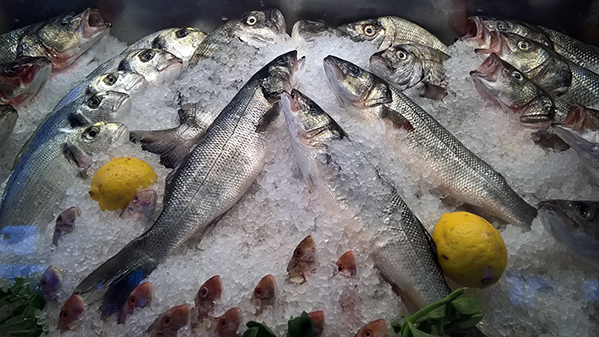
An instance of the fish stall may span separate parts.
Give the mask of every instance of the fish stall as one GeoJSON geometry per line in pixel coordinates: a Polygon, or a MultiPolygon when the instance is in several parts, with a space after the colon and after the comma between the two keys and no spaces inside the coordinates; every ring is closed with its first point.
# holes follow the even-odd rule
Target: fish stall
{"type": "Polygon", "coordinates": [[[478,1],[238,1],[218,3],[203,1],[85,1],[76,3],[27,0],[0,4],[0,181],[0,336],[594,336],[599,327],[599,237],[597,228],[599,203],[599,68],[599,2],[538,1],[533,3],[478,1]]]}

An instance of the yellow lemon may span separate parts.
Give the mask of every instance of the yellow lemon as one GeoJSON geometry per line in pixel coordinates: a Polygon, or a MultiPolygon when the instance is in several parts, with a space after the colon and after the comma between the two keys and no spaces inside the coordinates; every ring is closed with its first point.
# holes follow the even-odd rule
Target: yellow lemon
{"type": "Polygon", "coordinates": [[[476,215],[466,212],[444,213],[434,228],[432,237],[436,244],[439,262],[445,275],[458,284],[468,287],[485,288],[497,282],[505,270],[507,263],[507,250],[504,242],[499,232],[486,220],[476,215]]]}
{"type": "Polygon", "coordinates": [[[110,210],[125,209],[130,201],[136,194],[140,190],[156,182],[157,177],[153,169],[145,162],[139,159],[128,157],[121,157],[119,158],[114,158],[98,170],[92,178],[89,193],[93,200],[97,201],[102,210],[110,210]]]}

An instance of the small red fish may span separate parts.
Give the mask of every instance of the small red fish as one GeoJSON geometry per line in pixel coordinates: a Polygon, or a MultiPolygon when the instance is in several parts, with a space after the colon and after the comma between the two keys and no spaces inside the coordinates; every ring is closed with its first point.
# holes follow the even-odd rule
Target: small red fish
{"type": "Polygon", "coordinates": [[[85,313],[85,305],[83,300],[81,296],[74,294],[65,302],[60,312],[58,322],[58,329],[62,332],[75,329],[80,321],[81,316],[85,313]]]}
{"type": "Polygon", "coordinates": [[[334,275],[341,274],[347,277],[353,277],[357,274],[357,269],[356,260],[352,250],[350,250],[341,256],[336,263],[336,267],[334,271],[334,275]]]}
{"type": "Polygon", "coordinates": [[[151,304],[154,294],[154,288],[150,282],[144,282],[140,284],[132,291],[127,300],[121,309],[117,320],[118,324],[125,324],[127,316],[133,313],[135,308],[143,308],[151,304]]]}
{"type": "Polygon", "coordinates": [[[221,337],[236,337],[240,336],[237,331],[241,322],[241,309],[238,307],[233,307],[226,312],[221,316],[218,319],[216,327],[216,336],[221,337]]]}
{"type": "Polygon", "coordinates": [[[387,327],[385,319],[380,319],[371,322],[366,325],[361,329],[358,332],[354,337],[387,337],[387,327]]]}
{"type": "Polygon", "coordinates": [[[44,272],[40,281],[40,284],[42,291],[43,296],[47,301],[56,299],[58,290],[62,287],[62,283],[63,275],[62,271],[55,265],[50,265],[44,272]]]}
{"type": "Polygon", "coordinates": [[[251,300],[254,305],[256,309],[256,315],[261,314],[266,307],[270,305],[275,305],[277,296],[277,288],[276,281],[273,275],[269,274],[260,280],[258,284],[255,288],[251,300]]]}
{"type": "Polygon", "coordinates": [[[317,262],[316,255],[316,245],[314,240],[311,235],[310,235],[301,241],[294,251],[293,255],[287,267],[287,271],[289,274],[291,280],[297,279],[301,278],[300,283],[304,283],[306,280],[306,274],[315,271],[317,262]]]}
{"type": "Polygon", "coordinates": [[[153,337],[176,337],[178,330],[186,326],[190,323],[192,310],[190,305],[185,304],[176,306],[168,310],[156,319],[147,331],[153,337]]]}
{"type": "Polygon", "coordinates": [[[59,214],[56,220],[55,228],[53,236],[53,243],[56,247],[60,238],[66,233],[71,233],[74,229],[74,225],[77,218],[81,216],[81,210],[77,207],[70,207],[59,214]]]}
{"type": "Polygon", "coordinates": [[[316,337],[320,337],[322,334],[324,330],[325,320],[324,312],[322,311],[315,311],[308,313],[308,315],[312,320],[314,329],[313,330],[313,336],[316,337]]]}
{"type": "Polygon", "coordinates": [[[221,298],[222,288],[222,283],[221,279],[219,275],[215,275],[209,279],[202,285],[198,291],[194,300],[195,302],[195,306],[198,312],[198,321],[206,317],[212,312],[214,308],[215,302],[221,298]]]}

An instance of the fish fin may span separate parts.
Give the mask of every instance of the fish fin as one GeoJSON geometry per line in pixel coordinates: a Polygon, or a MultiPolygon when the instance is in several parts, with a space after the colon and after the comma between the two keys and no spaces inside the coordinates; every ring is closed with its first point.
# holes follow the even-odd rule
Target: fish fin
{"type": "Polygon", "coordinates": [[[541,129],[531,134],[531,138],[535,144],[539,145],[542,149],[552,149],[560,152],[568,150],[570,147],[564,140],[552,131],[548,130],[541,129]]]}
{"type": "Polygon", "coordinates": [[[85,117],[85,116],[78,112],[73,112],[75,113],[69,113],[67,117],[70,126],[74,128],[90,124],[92,124],[92,121],[85,117]]]}
{"type": "Polygon", "coordinates": [[[424,83],[421,94],[422,97],[428,98],[436,100],[440,100],[444,98],[447,94],[447,93],[446,89],[440,86],[431,84],[429,83],[424,83]]]}
{"type": "Polygon", "coordinates": [[[410,122],[398,112],[384,105],[383,104],[382,118],[390,120],[394,125],[397,128],[402,128],[408,131],[410,131],[414,130],[414,128],[410,122]]]}
{"type": "Polygon", "coordinates": [[[261,118],[257,126],[256,127],[256,132],[261,133],[259,132],[264,132],[268,127],[276,118],[279,114],[280,108],[280,103],[278,100],[261,118]]]}
{"type": "Polygon", "coordinates": [[[52,114],[57,111],[61,109],[68,104],[78,99],[84,94],[84,90],[87,86],[88,82],[84,82],[83,84],[80,84],[72,88],[58,103],[53,109],[51,113],[52,114]]]}
{"type": "Polygon", "coordinates": [[[94,163],[89,156],[82,150],[77,146],[73,144],[69,143],[65,143],[63,146],[63,152],[65,156],[68,160],[76,163],[79,168],[87,169],[94,163]]]}
{"type": "Polygon", "coordinates": [[[178,134],[179,128],[151,131],[130,131],[130,139],[141,141],[142,149],[160,155],[160,163],[167,168],[173,168],[179,164],[189,153],[194,141],[186,141],[181,139],[178,134]]]}
{"type": "Polygon", "coordinates": [[[145,278],[156,268],[159,263],[159,259],[154,258],[144,251],[141,245],[142,241],[138,238],[130,243],[115,255],[98,267],[79,284],[74,291],[74,294],[82,294],[101,289],[107,285],[109,286],[103,296],[102,305],[102,316],[107,317],[119,310],[126,301],[129,295],[141,281],[145,278]]]}

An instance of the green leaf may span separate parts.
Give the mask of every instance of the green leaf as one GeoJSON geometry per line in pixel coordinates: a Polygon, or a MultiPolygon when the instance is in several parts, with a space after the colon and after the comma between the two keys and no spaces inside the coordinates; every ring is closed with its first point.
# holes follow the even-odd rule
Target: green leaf
{"type": "Polygon", "coordinates": [[[43,310],[46,304],[46,302],[41,294],[37,294],[31,299],[30,303],[30,307],[34,309],[43,310]]]}
{"type": "Polygon", "coordinates": [[[482,310],[483,306],[483,301],[479,298],[465,297],[461,297],[451,302],[452,306],[461,314],[470,316],[474,315],[478,313],[482,310]]]}
{"type": "Polygon", "coordinates": [[[276,336],[273,331],[263,324],[255,321],[250,321],[246,323],[246,325],[249,329],[244,333],[242,337],[276,337],[276,336]]]}
{"type": "Polygon", "coordinates": [[[408,326],[413,337],[435,337],[435,336],[428,333],[422,331],[415,327],[411,322],[407,322],[408,326]]]}
{"type": "Polygon", "coordinates": [[[417,325],[417,328],[422,331],[427,333],[431,333],[433,324],[432,323],[430,320],[425,320],[425,321],[417,325]]]}
{"type": "Polygon", "coordinates": [[[304,311],[298,318],[292,319],[288,321],[288,326],[287,337],[313,337],[313,331],[314,329],[312,320],[306,312],[304,311]]]}
{"type": "Polygon", "coordinates": [[[414,323],[418,323],[423,322],[429,320],[437,322],[441,320],[441,319],[445,317],[445,307],[443,306],[444,307],[439,307],[431,311],[425,315],[423,316],[414,323]]]}
{"type": "Polygon", "coordinates": [[[466,320],[458,323],[459,327],[464,329],[474,327],[484,316],[484,312],[479,312],[471,316],[466,320]]]}

